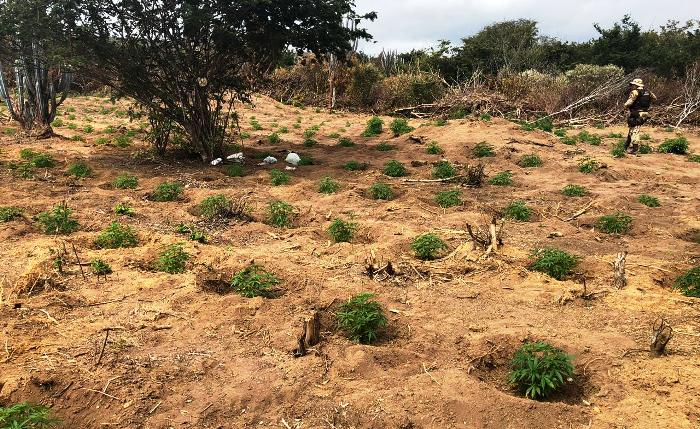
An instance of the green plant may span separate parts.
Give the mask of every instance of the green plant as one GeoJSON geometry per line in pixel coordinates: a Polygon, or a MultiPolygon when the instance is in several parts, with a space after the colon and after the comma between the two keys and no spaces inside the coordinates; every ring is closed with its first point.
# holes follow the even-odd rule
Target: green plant
{"type": "Polygon", "coordinates": [[[82,130],[84,133],[89,134],[93,132],[94,131],[94,127],[91,125],[85,125],[82,130]]]}
{"type": "Polygon", "coordinates": [[[345,170],[352,171],[358,171],[365,170],[368,168],[369,164],[365,163],[361,163],[357,161],[353,160],[346,162],[343,167],[345,170]]]}
{"type": "Polygon", "coordinates": [[[340,185],[338,182],[327,176],[321,179],[319,183],[318,189],[319,193],[332,194],[336,192],[340,189],[340,185]]]}
{"type": "Polygon", "coordinates": [[[638,153],[641,154],[651,154],[653,151],[652,147],[650,145],[646,144],[641,144],[639,147],[638,153]]]}
{"type": "Polygon", "coordinates": [[[42,231],[46,234],[69,234],[77,230],[79,226],[78,222],[75,219],[71,218],[72,210],[68,208],[64,202],[55,206],[52,210],[40,213],[34,219],[41,225],[42,231]]]}
{"type": "Polygon", "coordinates": [[[267,221],[271,225],[282,228],[291,227],[293,219],[295,215],[295,208],[286,202],[277,200],[269,203],[267,221]]]}
{"type": "Polygon", "coordinates": [[[74,121],[75,119],[76,121],[76,115],[72,114],[69,114],[68,116],[68,120],[74,121]]]}
{"type": "Polygon", "coordinates": [[[616,133],[612,132],[607,135],[608,138],[620,139],[624,138],[624,135],[621,133],[616,133]]]}
{"type": "Polygon", "coordinates": [[[539,156],[535,154],[529,154],[521,156],[523,157],[518,161],[518,165],[524,168],[532,168],[541,166],[543,162],[539,156]]]}
{"type": "Polygon", "coordinates": [[[673,133],[675,130],[675,128],[671,126],[666,126],[663,130],[668,133],[673,133]]]}
{"type": "Polygon", "coordinates": [[[183,248],[182,243],[177,243],[165,247],[158,256],[154,263],[154,268],[158,271],[165,272],[171,274],[176,274],[184,272],[186,268],[186,262],[189,260],[190,256],[183,248]]]}
{"type": "Polygon", "coordinates": [[[119,215],[128,216],[134,216],[136,212],[135,211],[128,203],[124,202],[120,203],[118,203],[114,208],[114,210],[115,214],[119,215]]]}
{"type": "Polygon", "coordinates": [[[530,266],[532,270],[544,273],[558,280],[562,280],[569,275],[579,262],[579,258],[564,251],[550,247],[540,249],[536,249],[531,253],[534,260],[530,266]]]}
{"type": "Polygon", "coordinates": [[[286,127],[280,127],[279,129],[278,127],[277,133],[281,134],[285,134],[289,133],[289,129],[286,127]]]}
{"type": "Polygon", "coordinates": [[[590,174],[600,169],[600,165],[598,161],[594,159],[590,158],[583,158],[579,163],[579,170],[581,173],[590,174]]]}
{"type": "Polygon", "coordinates": [[[696,266],[680,276],[675,279],[674,284],[674,288],[678,289],[686,296],[692,297],[696,297],[700,298],[700,266],[696,266]]]}
{"type": "Polygon", "coordinates": [[[328,138],[335,139],[339,139],[341,136],[341,134],[337,132],[335,132],[328,135],[328,138]]]}
{"type": "Polygon", "coordinates": [[[485,122],[489,122],[492,120],[492,116],[488,113],[482,113],[479,117],[479,119],[485,122]]]}
{"type": "Polygon", "coordinates": [[[209,220],[228,218],[232,213],[232,202],[226,195],[220,194],[218,195],[210,196],[201,201],[198,207],[202,216],[209,220]]]}
{"type": "Polygon", "coordinates": [[[383,174],[390,177],[402,177],[407,175],[407,169],[403,164],[396,160],[391,160],[384,164],[383,174]]]}
{"type": "Polygon", "coordinates": [[[420,235],[414,238],[412,242],[412,248],[418,258],[422,260],[433,260],[437,258],[440,253],[448,248],[444,241],[434,234],[430,233],[420,235]]]}
{"type": "Polygon", "coordinates": [[[264,129],[263,128],[261,124],[255,119],[254,118],[250,120],[251,127],[256,131],[260,131],[264,129]]]}
{"type": "Polygon", "coordinates": [[[117,130],[116,127],[109,125],[111,126],[108,126],[102,131],[107,134],[112,134],[116,133],[117,130]]]}
{"type": "Polygon", "coordinates": [[[281,139],[278,133],[276,131],[268,136],[268,142],[271,144],[277,144],[281,143],[281,139]]]}
{"type": "Polygon", "coordinates": [[[504,211],[504,216],[508,219],[519,221],[527,221],[530,219],[532,212],[531,208],[528,207],[524,201],[520,200],[515,200],[506,207],[504,211]]]}
{"type": "Polygon", "coordinates": [[[495,156],[495,154],[493,146],[484,141],[479,143],[475,146],[473,150],[473,154],[477,157],[481,158],[482,157],[491,157],[495,156]]]}
{"type": "Polygon", "coordinates": [[[396,149],[396,147],[387,143],[388,142],[382,142],[376,146],[376,150],[381,151],[390,151],[396,149]]]}
{"type": "Polygon", "coordinates": [[[117,222],[112,222],[108,227],[99,234],[95,241],[95,245],[100,248],[105,249],[130,248],[138,245],[138,237],[134,229],[127,225],[123,225],[117,222]]]}
{"type": "Polygon", "coordinates": [[[111,266],[101,259],[94,259],[90,262],[90,266],[94,274],[98,276],[106,276],[113,273],[111,266]]]}
{"type": "Polygon", "coordinates": [[[384,123],[382,119],[377,116],[374,116],[368,120],[366,128],[362,134],[363,137],[372,137],[381,134],[383,130],[383,125],[384,123]]]}
{"type": "Polygon", "coordinates": [[[490,184],[498,186],[508,186],[513,184],[513,179],[512,181],[513,173],[506,171],[500,172],[494,175],[489,181],[490,184]]]}
{"type": "Polygon", "coordinates": [[[560,138],[560,140],[561,142],[566,145],[575,145],[577,144],[577,140],[575,137],[569,136],[564,136],[560,138]]]}
{"type": "Polygon", "coordinates": [[[358,226],[356,223],[342,220],[343,219],[335,219],[331,224],[327,230],[328,233],[331,237],[336,243],[345,242],[350,242],[352,239],[358,226]]]}
{"type": "Polygon", "coordinates": [[[437,179],[446,179],[454,177],[457,173],[456,168],[452,164],[447,161],[441,161],[436,163],[433,169],[432,176],[437,179]]]}
{"type": "Polygon", "coordinates": [[[588,143],[592,145],[598,146],[602,143],[602,139],[599,135],[588,133],[590,132],[583,130],[585,131],[581,131],[578,135],[578,139],[582,142],[588,143]]]}
{"type": "Polygon", "coordinates": [[[434,125],[438,127],[448,126],[448,120],[441,118],[434,120],[434,125]]]}
{"type": "Polygon", "coordinates": [[[594,225],[603,232],[609,234],[621,234],[626,232],[630,229],[633,219],[629,216],[621,212],[617,212],[617,213],[600,217],[594,225]]]}
{"type": "Polygon", "coordinates": [[[652,208],[656,208],[661,206],[661,205],[657,197],[652,196],[647,194],[643,194],[638,197],[638,202],[639,202],[644,205],[652,208]]]}
{"type": "Polygon", "coordinates": [[[193,231],[192,230],[187,238],[191,241],[195,241],[204,244],[207,242],[207,238],[204,232],[194,230],[193,231]]]}
{"type": "Polygon", "coordinates": [[[138,185],[138,178],[131,174],[125,172],[120,174],[115,178],[113,182],[113,186],[118,189],[135,189],[138,185]]]}
{"type": "Polygon", "coordinates": [[[272,169],[269,174],[270,174],[271,183],[275,186],[279,186],[287,184],[291,182],[291,176],[285,172],[277,169],[272,169]]]}
{"type": "Polygon", "coordinates": [[[175,182],[165,182],[160,184],[159,184],[151,195],[151,200],[158,202],[166,202],[173,201],[177,200],[180,196],[184,189],[183,185],[179,183],[175,182]]]}
{"type": "Polygon", "coordinates": [[[303,132],[303,137],[308,140],[313,138],[317,133],[318,131],[318,127],[311,127],[303,132]]]}
{"type": "Polygon", "coordinates": [[[394,135],[395,136],[399,136],[413,131],[415,128],[409,125],[407,119],[398,118],[393,120],[390,124],[390,128],[394,135]]]}
{"type": "Polygon", "coordinates": [[[46,153],[36,152],[30,149],[22,149],[20,152],[20,157],[26,160],[31,167],[44,168],[50,168],[54,166],[55,162],[52,156],[46,153]]]}
{"type": "Polygon", "coordinates": [[[563,138],[565,137],[567,132],[566,129],[560,128],[558,128],[553,130],[553,134],[558,137],[563,138]]]}
{"type": "Polygon", "coordinates": [[[233,164],[229,166],[225,169],[225,174],[230,177],[243,177],[246,173],[245,167],[243,165],[239,164],[233,164]]]}
{"type": "Polygon", "coordinates": [[[8,222],[13,220],[21,216],[23,212],[23,209],[17,207],[11,206],[0,206],[0,222],[8,222]]]}
{"type": "Polygon", "coordinates": [[[317,141],[312,138],[306,138],[303,143],[304,146],[307,147],[313,147],[317,145],[318,143],[317,141]]]}
{"type": "Polygon", "coordinates": [[[428,154],[435,155],[439,155],[444,153],[444,150],[434,141],[433,141],[426,146],[426,153],[428,154]]]}
{"type": "Polygon", "coordinates": [[[88,177],[92,174],[92,170],[86,162],[82,161],[77,161],[69,166],[67,170],[68,173],[76,178],[84,178],[88,177]]]}
{"type": "Polygon", "coordinates": [[[338,322],[338,326],[347,333],[351,340],[364,344],[370,344],[375,341],[378,337],[380,329],[386,326],[388,321],[382,310],[380,304],[372,299],[374,295],[370,293],[362,293],[355,296],[342,305],[336,315],[338,322]]]}
{"type": "Polygon", "coordinates": [[[60,421],[51,417],[49,408],[42,405],[32,404],[25,402],[7,407],[0,407],[0,426],[4,429],[50,429],[58,426],[60,421]]]}
{"type": "Polygon", "coordinates": [[[68,129],[73,130],[77,130],[77,125],[73,123],[68,123],[67,126],[68,129]]]}
{"type": "Polygon", "coordinates": [[[448,208],[460,205],[462,204],[460,191],[456,190],[452,190],[450,191],[442,191],[437,194],[435,199],[438,205],[443,208],[448,208]]]}
{"type": "Polygon", "coordinates": [[[95,144],[100,145],[105,145],[110,143],[111,141],[111,140],[105,137],[99,137],[94,140],[95,144]]]}
{"type": "Polygon", "coordinates": [[[59,128],[64,126],[64,122],[61,118],[57,118],[50,124],[54,127],[55,127],[59,128]]]}
{"type": "Polygon", "coordinates": [[[582,197],[588,195],[588,191],[582,186],[573,184],[567,184],[562,190],[562,194],[566,196],[573,197],[582,197]]]}
{"type": "Polygon", "coordinates": [[[85,142],[85,138],[81,135],[75,135],[71,137],[72,142],[73,141],[80,142],[85,142]]]}
{"type": "Polygon", "coordinates": [[[615,158],[624,158],[626,155],[625,140],[617,142],[615,145],[614,144],[611,150],[611,155],[615,158]]]}
{"type": "Polygon", "coordinates": [[[133,143],[128,135],[119,135],[114,138],[114,142],[115,146],[122,148],[128,147],[133,143]]]}
{"type": "Polygon", "coordinates": [[[280,283],[279,279],[273,274],[264,270],[261,266],[253,264],[243,270],[238,272],[231,280],[231,288],[242,296],[248,298],[252,298],[260,296],[268,298],[274,297],[274,292],[273,288],[280,283]]]}
{"type": "Polygon", "coordinates": [[[700,163],[700,154],[690,154],[692,155],[688,155],[688,160],[689,162],[693,162],[700,163]]]}
{"type": "Polygon", "coordinates": [[[684,137],[678,137],[674,139],[669,139],[665,140],[662,144],[658,146],[658,152],[663,153],[669,153],[681,155],[684,155],[688,153],[689,144],[687,139],[684,137]]]}
{"type": "Polygon", "coordinates": [[[647,141],[651,140],[651,136],[647,133],[640,135],[640,140],[645,141],[647,141]]]}
{"type": "Polygon", "coordinates": [[[392,189],[387,185],[383,183],[378,182],[374,184],[369,188],[369,192],[372,198],[376,200],[389,200],[393,199],[394,195],[392,189]]]}
{"type": "Polygon", "coordinates": [[[338,146],[343,147],[351,147],[355,146],[355,144],[351,139],[346,137],[343,137],[339,139],[338,146]]]}
{"type": "Polygon", "coordinates": [[[511,361],[511,371],[509,377],[509,382],[514,385],[527,397],[534,399],[545,399],[563,386],[565,382],[573,377],[572,357],[568,355],[562,350],[544,342],[528,342],[522,346],[515,352],[511,361]]]}
{"type": "Polygon", "coordinates": [[[315,164],[315,160],[312,156],[306,155],[300,155],[300,159],[298,163],[299,166],[306,166],[313,165],[315,164]]]}

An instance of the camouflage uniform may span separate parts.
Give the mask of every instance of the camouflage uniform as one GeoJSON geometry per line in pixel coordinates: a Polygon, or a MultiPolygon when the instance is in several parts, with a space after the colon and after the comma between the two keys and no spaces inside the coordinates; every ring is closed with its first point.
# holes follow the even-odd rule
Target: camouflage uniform
{"type": "Polygon", "coordinates": [[[656,96],[652,92],[645,89],[642,79],[636,79],[629,83],[633,88],[627,101],[624,106],[629,109],[630,114],[628,120],[629,131],[625,145],[626,151],[631,147],[630,153],[636,154],[639,148],[639,136],[642,125],[650,118],[649,111],[652,102],[656,100],[656,96]]]}

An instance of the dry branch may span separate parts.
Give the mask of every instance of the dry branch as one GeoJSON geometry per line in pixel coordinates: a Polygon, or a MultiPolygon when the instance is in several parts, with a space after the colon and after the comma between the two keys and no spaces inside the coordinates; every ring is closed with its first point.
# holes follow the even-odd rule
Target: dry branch
{"type": "Polygon", "coordinates": [[[613,283],[613,287],[617,289],[622,289],[627,285],[627,281],[625,273],[625,268],[626,258],[628,254],[626,250],[625,252],[618,253],[616,260],[613,262],[614,276],[613,283]]]}

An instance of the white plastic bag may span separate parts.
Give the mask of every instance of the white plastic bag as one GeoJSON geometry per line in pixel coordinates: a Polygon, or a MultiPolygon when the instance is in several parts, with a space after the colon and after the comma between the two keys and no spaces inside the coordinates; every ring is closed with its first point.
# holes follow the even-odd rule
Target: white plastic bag
{"type": "Polygon", "coordinates": [[[287,156],[285,160],[285,162],[290,164],[294,166],[298,166],[298,165],[301,160],[299,155],[293,152],[290,152],[287,156]]]}

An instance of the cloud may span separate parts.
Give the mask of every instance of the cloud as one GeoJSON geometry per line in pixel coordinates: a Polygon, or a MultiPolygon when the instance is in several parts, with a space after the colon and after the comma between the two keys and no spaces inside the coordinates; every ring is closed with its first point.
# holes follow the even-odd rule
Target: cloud
{"type": "Polygon", "coordinates": [[[598,23],[606,27],[620,20],[625,14],[629,14],[645,29],[656,28],[669,20],[686,21],[692,19],[700,19],[700,0],[669,0],[661,2],[656,0],[479,0],[356,0],[357,12],[377,11],[380,15],[375,22],[366,24],[374,38],[373,42],[361,44],[361,49],[368,53],[376,53],[384,49],[403,51],[434,46],[439,39],[458,41],[464,37],[475,33],[485,26],[498,21],[522,18],[538,20],[541,34],[569,41],[585,41],[597,36],[593,24],[598,23]]]}

